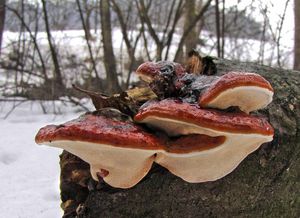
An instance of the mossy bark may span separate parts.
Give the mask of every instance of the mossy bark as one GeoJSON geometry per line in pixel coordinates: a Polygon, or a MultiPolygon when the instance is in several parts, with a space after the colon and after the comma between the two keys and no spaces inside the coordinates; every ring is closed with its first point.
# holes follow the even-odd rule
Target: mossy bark
{"type": "Polygon", "coordinates": [[[213,61],[217,64],[218,74],[230,71],[238,71],[255,72],[260,74],[270,81],[275,91],[274,102],[267,108],[258,112],[268,117],[276,132],[274,139],[271,143],[264,144],[256,151],[250,155],[231,173],[223,178],[213,182],[194,184],[188,183],[170,173],[165,169],[155,164],[150,173],[135,187],[125,190],[112,188],[105,186],[92,190],[88,188],[89,175],[86,174],[87,166],[83,161],[76,159],[76,165],[71,155],[65,152],[61,157],[62,171],[62,181],[61,189],[65,211],[65,217],[159,217],[300,217],[300,109],[299,105],[300,91],[300,72],[272,68],[251,63],[235,62],[217,59],[213,61]],[[70,171],[80,172],[81,178],[76,180],[70,171]],[[68,158],[74,162],[68,162],[68,158]]]}

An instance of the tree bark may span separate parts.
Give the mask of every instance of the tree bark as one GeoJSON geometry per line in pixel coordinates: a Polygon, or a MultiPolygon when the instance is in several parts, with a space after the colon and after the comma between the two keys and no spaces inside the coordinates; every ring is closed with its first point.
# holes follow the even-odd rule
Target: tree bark
{"type": "MultiPolygon", "coordinates": [[[[201,30],[201,29],[202,24],[200,23],[204,21],[200,20],[198,24],[191,30],[185,42],[185,53],[183,56],[183,57],[187,57],[188,56],[187,53],[193,49],[196,49],[197,45],[199,41],[199,37],[201,30]]],[[[192,0],[186,0],[185,17],[185,27],[187,27],[188,26],[190,21],[196,18],[196,9],[202,7],[202,0],[200,1],[192,0]]]]}
{"type": "MultiPolygon", "coordinates": [[[[128,20],[125,19],[122,12],[120,7],[118,3],[114,0],[110,1],[112,2],[113,8],[118,18],[123,37],[127,50],[129,62],[128,72],[126,81],[125,86],[127,89],[129,86],[129,84],[132,71],[137,62],[135,55],[135,51],[140,37],[141,37],[141,31],[140,29],[140,33],[136,36],[134,40],[132,38],[132,42],[129,38],[128,33],[128,20]]],[[[131,4],[130,4],[127,10],[127,13],[132,13],[132,8],[131,4]]]]}
{"type": "MultiPolygon", "coordinates": [[[[160,40],[159,36],[153,26],[152,21],[148,15],[149,7],[151,2],[150,1],[149,6],[146,6],[145,2],[142,0],[140,1],[136,1],[136,3],[139,14],[141,21],[142,22],[146,24],[149,33],[153,39],[156,45],[156,60],[162,60],[162,54],[164,46],[162,40],[160,40]]],[[[172,11],[169,12],[172,13],[172,11]]]]}
{"type": "Polygon", "coordinates": [[[4,29],[5,17],[5,6],[6,0],[0,0],[0,54],[1,56],[2,41],[4,29]]]}
{"type": "Polygon", "coordinates": [[[185,29],[181,37],[177,47],[178,47],[176,52],[175,55],[174,60],[175,62],[179,62],[181,59],[180,55],[182,54],[182,49],[185,42],[190,32],[198,22],[202,19],[205,12],[208,8],[209,7],[212,0],[207,0],[207,1],[203,6],[199,12],[195,17],[189,24],[185,29]]]}
{"type": "Polygon", "coordinates": [[[104,62],[106,73],[107,84],[107,88],[109,93],[112,94],[119,92],[121,89],[119,85],[118,79],[117,77],[116,64],[112,43],[112,32],[111,23],[110,8],[109,1],[107,0],[101,0],[100,3],[101,26],[102,39],[103,43],[104,55],[104,62]]]}
{"type": "Polygon", "coordinates": [[[294,0],[294,23],[295,27],[294,32],[294,69],[296,70],[300,70],[300,1],[296,0],[294,0]]]}
{"type": "MultiPolygon", "coordinates": [[[[200,32],[199,31],[200,28],[197,28],[201,25],[195,25],[194,28],[189,31],[189,34],[188,34],[184,43],[184,48],[186,49],[181,49],[178,55],[177,61],[178,60],[183,60],[183,57],[188,57],[187,53],[193,49],[196,49],[197,44],[199,37],[200,32]]],[[[189,23],[196,17],[196,1],[194,0],[185,0],[184,11],[184,30],[188,27],[189,23]]],[[[201,9],[202,3],[202,2],[201,1],[199,5],[201,9]]]]}
{"type": "Polygon", "coordinates": [[[215,0],[215,16],[216,26],[217,48],[217,53],[218,57],[221,57],[221,53],[220,38],[220,18],[219,5],[219,1],[217,0],[215,0]]]}
{"type": "Polygon", "coordinates": [[[58,58],[58,56],[55,47],[52,43],[52,38],[49,24],[48,17],[46,2],[45,0],[42,0],[42,5],[44,17],[45,26],[46,30],[48,43],[50,48],[50,51],[52,59],[54,66],[54,79],[52,82],[53,91],[53,95],[61,95],[64,89],[63,79],[59,63],[58,58]]]}
{"type": "Polygon", "coordinates": [[[65,217],[113,217],[299,217],[300,213],[300,109],[299,101],[300,97],[300,76],[299,72],[281,69],[276,69],[251,63],[234,62],[226,60],[216,59],[215,61],[219,74],[223,74],[229,71],[240,71],[255,72],[260,74],[270,81],[275,91],[274,102],[266,108],[256,113],[266,116],[275,129],[274,141],[263,145],[256,151],[249,156],[231,173],[218,181],[194,184],[188,183],[170,173],[165,169],[155,164],[149,173],[141,182],[131,189],[122,190],[104,186],[92,191],[88,191],[88,185],[84,185],[67,175],[76,175],[69,172],[76,170],[80,171],[84,168],[82,175],[87,181],[90,176],[86,174],[87,164],[77,158],[77,163],[70,162],[65,158],[68,154],[72,161],[72,155],[65,153],[61,156],[62,172],[62,184],[66,184],[66,180],[74,182],[61,186],[64,204],[68,210],[65,217]],[[72,200],[72,204],[66,203],[67,197],[72,200]],[[85,201],[83,195],[87,197],[85,201]]]}
{"type": "MultiPolygon", "coordinates": [[[[86,38],[86,39],[91,40],[92,38],[90,27],[90,19],[92,11],[93,10],[91,4],[90,6],[88,0],[84,0],[83,3],[86,16],[84,20],[84,18],[81,18],[82,22],[84,22],[84,27],[86,38]]],[[[76,4],[79,5],[80,5],[80,1],[79,3],[76,4]]],[[[81,12],[79,13],[82,13],[82,11],[80,8],[81,12]]],[[[84,16],[82,15],[81,15],[82,17],[84,16]]]]}
{"type": "Polygon", "coordinates": [[[76,3],[79,11],[80,17],[84,31],[85,35],[86,42],[88,47],[88,49],[90,56],[94,72],[95,72],[95,77],[99,82],[100,85],[100,78],[98,74],[96,63],[94,58],[92,49],[90,43],[91,38],[90,27],[90,20],[89,22],[91,12],[88,8],[87,3],[87,1],[83,2],[85,3],[86,16],[86,20],[84,20],[84,18],[80,2],[79,0],[76,0],[76,3]]]}
{"type": "MultiPolygon", "coordinates": [[[[199,42],[199,36],[202,29],[203,21],[205,18],[204,19],[200,19],[196,25],[191,29],[190,29],[188,34],[184,42],[184,49],[179,50],[176,61],[183,60],[183,57],[188,57],[188,54],[191,50],[196,49],[199,42]]],[[[198,1],[194,0],[185,0],[184,15],[184,29],[185,31],[188,27],[191,21],[195,20],[197,15],[195,10],[201,10],[203,4],[202,0],[198,1]]]]}

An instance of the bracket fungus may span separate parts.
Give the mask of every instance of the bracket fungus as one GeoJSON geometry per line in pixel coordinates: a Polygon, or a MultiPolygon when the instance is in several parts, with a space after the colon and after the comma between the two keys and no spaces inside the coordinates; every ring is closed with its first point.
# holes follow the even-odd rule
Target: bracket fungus
{"type": "Polygon", "coordinates": [[[96,114],[87,114],[83,115],[79,118],[58,126],[50,125],[40,129],[35,139],[38,144],[43,144],[64,149],[79,157],[90,164],[91,172],[93,179],[98,180],[100,175],[104,181],[114,187],[127,188],[131,187],[140,181],[148,172],[152,165],[154,158],[154,150],[159,150],[160,144],[155,136],[148,133],[141,127],[134,124],[130,121],[120,119],[120,113],[115,110],[108,109],[104,111],[100,111],[96,114]]]}
{"type": "Polygon", "coordinates": [[[272,100],[273,96],[273,89],[269,82],[261,76],[255,73],[239,72],[229,72],[222,76],[211,76],[190,74],[189,72],[184,72],[179,64],[175,64],[171,62],[164,61],[162,62],[147,62],[143,64],[138,68],[137,73],[141,79],[147,81],[150,85],[151,89],[162,99],[170,97],[179,97],[187,100],[191,103],[196,103],[197,100],[201,107],[208,108],[226,109],[235,106],[246,113],[266,107],[272,100]],[[168,71],[165,70],[167,67],[168,71]]]}
{"type": "MultiPolygon", "coordinates": [[[[199,108],[199,106],[167,99],[159,102],[155,102],[149,103],[144,107],[140,111],[134,118],[137,122],[146,124],[157,129],[165,131],[170,136],[175,136],[195,134],[200,134],[212,137],[225,137],[225,140],[218,146],[208,146],[204,149],[200,151],[191,152],[187,154],[158,153],[155,161],[168,169],[174,174],[189,182],[202,182],[216,180],[228,174],[250,153],[257,149],[263,143],[272,141],[274,132],[272,127],[265,119],[248,115],[244,113],[227,113],[219,111],[199,108]]],[[[189,150],[188,145],[184,149],[189,150]]],[[[199,140],[199,144],[204,143],[199,140]]]]}
{"type": "MultiPolygon", "coordinates": [[[[273,90],[269,82],[259,75],[254,73],[230,72],[222,76],[211,76],[188,73],[183,66],[177,63],[162,61],[156,63],[148,62],[141,65],[136,72],[148,85],[151,92],[151,98],[138,98],[134,92],[135,99],[144,99],[139,102],[128,97],[129,90],[125,94],[112,97],[104,97],[98,93],[84,91],[92,98],[97,111],[83,115],[79,118],[58,126],[49,125],[40,129],[35,139],[38,144],[43,144],[62,148],[74,154],[90,164],[92,177],[96,180],[102,180],[114,187],[123,188],[130,188],[139,182],[148,172],[154,161],[186,181],[194,183],[216,180],[232,172],[246,156],[257,149],[263,143],[272,141],[274,132],[272,127],[265,118],[251,115],[247,113],[267,106],[272,100],[273,90]],[[230,111],[223,110],[236,105],[240,110],[230,111]],[[153,96],[158,96],[154,101],[153,96]]],[[[194,72],[204,72],[197,68],[194,72]]]]}
{"type": "Polygon", "coordinates": [[[207,147],[214,147],[219,145],[224,142],[224,137],[211,137],[204,135],[193,135],[185,136],[174,139],[159,138],[129,120],[125,120],[121,117],[121,113],[114,109],[105,109],[97,112],[83,115],[77,119],[65,123],[61,125],[49,125],[40,129],[35,139],[38,144],[43,144],[64,149],[79,157],[90,164],[92,178],[98,181],[102,179],[111,186],[121,188],[130,188],[136,184],[147,174],[156,158],[157,154],[163,153],[184,154],[203,150],[207,147]]]}
{"type": "Polygon", "coordinates": [[[175,72],[177,76],[179,76],[184,75],[186,71],[182,65],[178,63],[167,61],[161,61],[157,62],[146,62],[140,65],[136,71],[135,73],[140,77],[140,79],[148,83],[149,83],[157,76],[161,74],[163,74],[175,72]]]}
{"type": "Polygon", "coordinates": [[[237,106],[243,111],[247,113],[256,110],[266,107],[272,100],[273,94],[273,89],[269,82],[261,76],[257,74],[252,73],[236,72],[229,72],[218,79],[208,87],[205,91],[199,98],[199,103],[202,107],[211,108],[225,109],[233,106],[237,106]]]}

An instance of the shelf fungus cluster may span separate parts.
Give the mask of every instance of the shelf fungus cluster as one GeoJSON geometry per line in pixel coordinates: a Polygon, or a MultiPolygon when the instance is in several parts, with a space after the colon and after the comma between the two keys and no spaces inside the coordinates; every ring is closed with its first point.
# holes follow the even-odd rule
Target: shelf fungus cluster
{"type": "MultiPolygon", "coordinates": [[[[273,90],[269,82],[259,75],[253,73],[239,72],[229,72],[221,76],[208,76],[189,73],[180,64],[169,62],[152,63],[148,62],[141,65],[136,72],[140,77],[155,94],[155,98],[142,103],[128,97],[125,104],[135,104],[125,108],[136,108],[125,115],[121,108],[109,104],[108,100],[105,108],[98,108],[95,112],[87,113],[76,119],[60,125],[49,125],[40,129],[36,137],[36,143],[62,148],[74,154],[90,164],[92,177],[96,180],[102,179],[111,186],[122,188],[130,188],[139,182],[148,172],[154,161],[166,168],[172,173],[188,182],[196,183],[216,180],[223,177],[235,169],[246,156],[257,149],[263,143],[272,141],[274,132],[272,127],[265,118],[252,115],[250,112],[266,107],[272,100],[273,90]]],[[[114,102],[118,101],[118,96],[114,96],[114,102]]],[[[98,99],[94,92],[93,101],[98,99]]]]}

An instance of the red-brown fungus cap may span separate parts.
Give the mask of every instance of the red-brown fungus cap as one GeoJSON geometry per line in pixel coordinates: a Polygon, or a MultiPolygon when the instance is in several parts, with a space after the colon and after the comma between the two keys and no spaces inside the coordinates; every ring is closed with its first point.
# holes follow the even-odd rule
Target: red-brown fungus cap
{"type": "Polygon", "coordinates": [[[221,77],[216,81],[200,96],[199,101],[200,106],[205,107],[212,107],[217,108],[224,109],[231,106],[239,106],[247,112],[265,107],[268,104],[272,101],[273,89],[269,82],[259,75],[258,74],[241,72],[229,72],[221,77]],[[236,91],[233,91],[234,88],[238,88],[241,87],[240,89],[236,89],[236,91]],[[224,96],[219,96],[224,93],[227,92],[224,96]],[[219,97],[221,99],[216,99],[219,97]]]}
{"type": "Polygon", "coordinates": [[[156,138],[152,135],[148,133],[142,128],[128,121],[120,121],[111,119],[104,116],[95,115],[91,114],[87,114],[78,118],[60,125],[49,125],[41,128],[37,134],[35,139],[36,143],[40,144],[46,142],[58,141],[62,140],[77,141],[82,141],[94,143],[108,144],[108,145],[120,147],[128,147],[144,149],[156,149],[160,147],[160,146],[156,138]]]}
{"type": "Polygon", "coordinates": [[[265,119],[248,115],[242,112],[238,113],[227,113],[210,109],[202,109],[198,106],[185,103],[175,100],[167,99],[159,102],[155,101],[144,106],[135,117],[135,121],[139,122],[143,122],[147,117],[157,117],[170,119],[189,123],[197,125],[202,127],[220,131],[235,133],[243,133],[248,134],[255,133],[265,135],[273,135],[274,131],[272,127],[265,119]]]}
{"type": "Polygon", "coordinates": [[[37,144],[48,144],[46,145],[62,148],[79,157],[90,164],[90,169],[93,179],[98,180],[100,175],[105,182],[114,187],[123,188],[128,188],[133,186],[139,182],[149,171],[155,158],[155,154],[161,147],[159,140],[153,135],[149,134],[142,128],[129,121],[120,120],[116,119],[116,114],[110,117],[100,115],[88,114],[59,126],[50,125],[43,128],[39,131],[36,137],[37,144]]]}
{"type": "Polygon", "coordinates": [[[114,117],[109,117],[101,115],[87,114],[79,118],[58,126],[54,125],[50,125],[43,128],[39,131],[36,137],[36,142],[40,144],[45,144],[56,147],[62,148],[74,154],[90,164],[92,177],[96,180],[100,177],[111,186],[121,188],[129,188],[136,184],[147,174],[156,158],[156,154],[168,153],[178,155],[187,155],[205,150],[212,149],[224,143],[225,137],[221,136],[216,137],[212,137],[204,135],[193,135],[185,136],[170,140],[167,137],[163,139],[146,132],[144,129],[129,121],[119,120],[114,117]]]}
{"type": "Polygon", "coordinates": [[[173,100],[164,100],[160,102],[154,102],[146,104],[136,116],[135,121],[144,123],[150,126],[164,131],[172,136],[187,135],[187,141],[183,136],[174,143],[170,150],[174,152],[158,152],[155,161],[176,175],[189,182],[198,182],[213,181],[222,177],[233,171],[244,158],[252,152],[259,148],[260,145],[273,140],[273,129],[267,121],[261,118],[250,116],[244,113],[224,113],[216,110],[202,109],[197,105],[192,105],[173,100]],[[194,145],[200,145],[192,152],[179,154],[173,151],[179,152],[182,149],[186,149],[185,145],[189,146],[194,145]],[[211,137],[206,139],[201,134],[210,136],[211,137]],[[211,146],[204,146],[209,143],[212,142],[211,146]],[[201,135],[194,135],[194,139],[192,134],[199,134],[201,135]],[[215,145],[220,143],[217,147],[215,145]],[[202,143],[204,139],[205,143],[202,143]]]}
{"type": "Polygon", "coordinates": [[[107,145],[124,148],[135,148],[148,150],[152,150],[155,152],[164,150],[173,153],[187,153],[209,149],[221,145],[226,138],[221,136],[217,137],[212,137],[205,135],[198,134],[180,137],[175,139],[163,138],[158,138],[154,135],[146,132],[140,127],[130,122],[118,121],[101,116],[97,116],[89,114],[61,125],[49,125],[43,128],[41,128],[36,136],[36,142],[39,144],[57,141],[80,141],[107,145]]]}
{"type": "Polygon", "coordinates": [[[184,67],[181,64],[167,61],[160,61],[158,62],[146,62],[140,65],[136,71],[136,74],[139,75],[141,79],[147,82],[151,82],[155,76],[159,75],[161,73],[166,70],[170,70],[167,68],[172,68],[175,70],[175,74],[180,77],[180,76],[184,75],[185,71],[184,67]]]}

